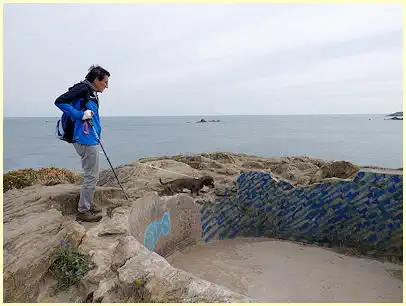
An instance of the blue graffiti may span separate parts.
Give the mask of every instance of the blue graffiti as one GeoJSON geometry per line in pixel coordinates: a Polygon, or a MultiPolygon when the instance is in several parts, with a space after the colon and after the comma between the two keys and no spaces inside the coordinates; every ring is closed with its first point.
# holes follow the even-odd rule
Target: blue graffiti
{"type": "Polygon", "coordinates": [[[147,248],[151,250],[154,249],[161,235],[164,235],[166,238],[170,231],[170,223],[169,212],[165,212],[162,217],[163,218],[159,221],[155,221],[149,224],[144,233],[144,244],[147,248]]]}
{"type": "Polygon", "coordinates": [[[237,191],[226,190],[223,197],[217,199],[216,204],[210,207],[203,207],[201,211],[201,237],[206,243],[215,238],[222,239],[229,239],[239,236],[266,236],[287,239],[297,239],[309,242],[332,244],[343,241],[350,246],[363,244],[363,247],[383,253],[394,254],[402,261],[402,222],[403,186],[402,175],[368,172],[359,172],[353,180],[339,181],[334,183],[322,182],[308,186],[296,187],[284,181],[273,181],[271,173],[249,172],[240,175],[237,180],[237,191]]]}

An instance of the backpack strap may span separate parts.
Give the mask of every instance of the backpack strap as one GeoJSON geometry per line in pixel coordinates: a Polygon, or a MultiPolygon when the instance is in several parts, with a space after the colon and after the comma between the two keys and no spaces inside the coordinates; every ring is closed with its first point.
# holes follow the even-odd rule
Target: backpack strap
{"type": "Polygon", "coordinates": [[[99,99],[97,93],[93,91],[93,90],[89,85],[85,83],[88,89],[88,90],[85,95],[81,105],[82,108],[86,108],[86,106],[87,102],[91,99],[90,98],[92,92],[96,99],[97,109],[99,105],[99,99]]]}
{"type": "Polygon", "coordinates": [[[89,90],[87,90],[82,101],[81,102],[80,107],[81,109],[85,109],[87,108],[86,105],[87,103],[90,99],[90,94],[89,90]]]}
{"type": "Polygon", "coordinates": [[[86,105],[87,103],[90,99],[90,95],[89,91],[87,91],[84,98],[83,103],[83,108],[87,109],[85,108],[87,108],[86,105]]]}

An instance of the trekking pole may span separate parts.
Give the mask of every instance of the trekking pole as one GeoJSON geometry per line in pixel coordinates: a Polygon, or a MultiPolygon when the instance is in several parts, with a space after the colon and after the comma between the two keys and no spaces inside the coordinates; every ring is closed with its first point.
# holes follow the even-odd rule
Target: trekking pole
{"type": "Polygon", "coordinates": [[[108,162],[122,190],[127,200],[130,200],[128,196],[120,182],[117,175],[116,174],[112,165],[105,151],[101,141],[99,137],[91,120],[90,118],[88,121],[88,122],[92,128],[97,139],[101,147],[108,162]]]}

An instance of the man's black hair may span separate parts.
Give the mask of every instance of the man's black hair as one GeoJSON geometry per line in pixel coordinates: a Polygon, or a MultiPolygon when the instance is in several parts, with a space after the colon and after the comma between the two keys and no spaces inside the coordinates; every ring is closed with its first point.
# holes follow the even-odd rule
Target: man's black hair
{"type": "Polygon", "coordinates": [[[85,78],[90,82],[92,83],[96,78],[100,81],[104,79],[106,75],[109,77],[110,77],[110,73],[105,69],[100,66],[96,66],[92,65],[89,69],[89,71],[85,78]]]}

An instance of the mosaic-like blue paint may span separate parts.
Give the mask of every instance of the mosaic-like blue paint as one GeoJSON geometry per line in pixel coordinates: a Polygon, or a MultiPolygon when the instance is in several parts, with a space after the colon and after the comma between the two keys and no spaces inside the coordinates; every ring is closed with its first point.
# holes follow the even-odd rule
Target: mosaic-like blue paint
{"type": "Polygon", "coordinates": [[[169,212],[165,212],[162,217],[161,221],[156,221],[149,224],[144,233],[144,246],[151,250],[154,249],[161,235],[164,235],[166,238],[170,231],[170,223],[169,212]]]}
{"type": "Polygon", "coordinates": [[[378,255],[385,256],[395,256],[402,262],[403,239],[402,226],[403,210],[403,184],[402,175],[366,172],[359,172],[353,180],[341,180],[334,182],[326,182],[297,188],[284,181],[275,182],[270,173],[256,172],[250,172],[240,175],[237,180],[238,190],[234,197],[226,196],[211,207],[202,209],[202,239],[207,242],[214,238],[224,239],[239,236],[266,236],[284,239],[304,240],[308,242],[326,243],[331,246],[339,244],[353,247],[367,249],[378,255]]]}

